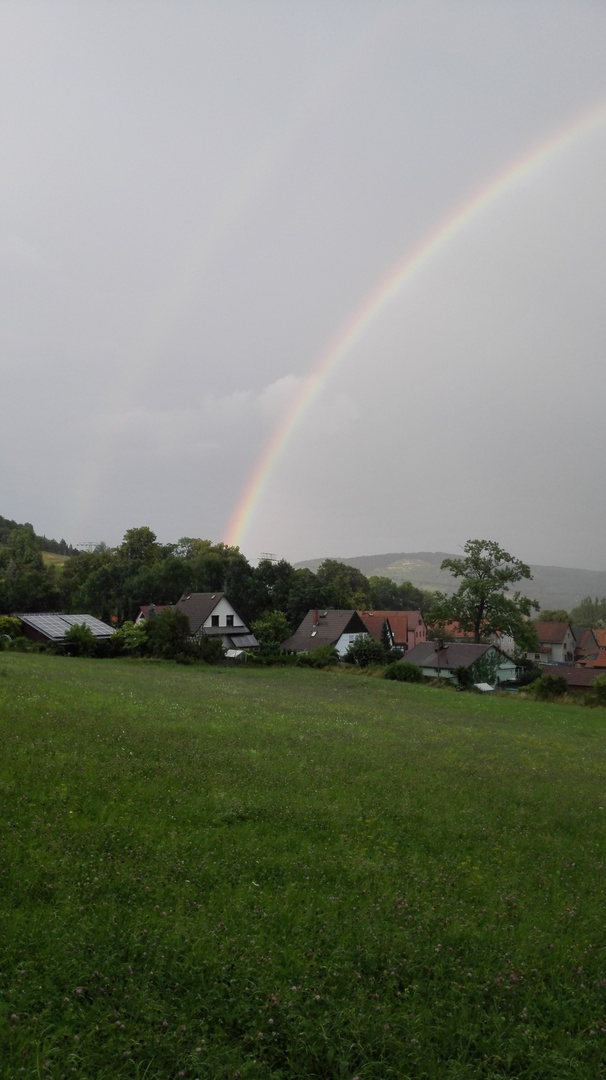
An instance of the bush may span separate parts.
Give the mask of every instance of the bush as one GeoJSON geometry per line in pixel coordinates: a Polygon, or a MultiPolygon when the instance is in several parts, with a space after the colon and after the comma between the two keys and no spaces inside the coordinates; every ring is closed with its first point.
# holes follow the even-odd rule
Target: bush
{"type": "Polygon", "coordinates": [[[321,645],[311,652],[301,654],[297,658],[297,664],[301,666],[307,666],[317,668],[323,668],[339,662],[339,655],[334,645],[321,645]]]}
{"type": "Polygon", "coordinates": [[[190,639],[190,648],[183,651],[193,659],[197,659],[209,664],[219,664],[223,662],[225,655],[221,638],[216,636],[212,637],[203,634],[195,639],[190,639]]]}
{"type": "Polygon", "coordinates": [[[359,635],[349,646],[343,658],[346,663],[351,663],[363,668],[371,664],[375,664],[384,665],[387,661],[387,652],[383,645],[369,636],[359,635]]]}
{"type": "Polygon", "coordinates": [[[145,626],[147,641],[145,648],[146,654],[162,659],[172,659],[191,652],[189,620],[183,612],[166,608],[161,612],[148,619],[145,626]]]}
{"type": "Polygon", "coordinates": [[[606,706],[606,675],[598,675],[594,681],[585,698],[585,704],[592,705],[606,706]]]}
{"type": "Polygon", "coordinates": [[[530,685],[529,689],[537,700],[548,700],[560,697],[568,692],[568,684],[566,680],[563,676],[556,676],[546,673],[530,685]]]}
{"type": "Polygon", "coordinates": [[[84,623],[71,626],[65,635],[66,649],[67,654],[71,656],[84,657],[95,657],[97,650],[97,641],[89,627],[84,623]]]}
{"type": "Polygon", "coordinates": [[[267,643],[254,650],[250,655],[250,660],[254,663],[264,666],[294,665],[299,661],[296,653],[283,651],[277,643],[267,643]]]}
{"type": "Polygon", "coordinates": [[[416,683],[423,682],[423,676],[422,669],[415,664],[405,661],[398,662],[389,664],[385,670],[384,674],[384,678],[392,680],[416,683]]]}
{"type": "Polygon", "coordinates": [[[527,687],[541,677],[542,669],[532,661],[525,657],[519,657],[516,661],[519,668],[522,669],[517,681],[518,687],[527,687]]]}
{"type": "Polygon", "coordinates": [[[470,690],[474,684],[474,674],[470,666],[461,665],[454,668],[453,673],[457,681],[458,687],[463,690],[470,690]]]}
{"type": "Polygon", "coordinates": [[[146,644],[147,640],[147,632],[145,623],[140,623],[136,625],[131,621],[126,620],[122,625],[112,636],[110,640],[112,644],[112,652],[116,655],[122,652],[131,655],[140,655],[146,644]]]}
{"type": "Polygon", "coordinates": [[[22,636],[22,631],[20,619],[8,616],[0,616],[0,640],[6,641],[6,637],[12,639],[22,636]]]}

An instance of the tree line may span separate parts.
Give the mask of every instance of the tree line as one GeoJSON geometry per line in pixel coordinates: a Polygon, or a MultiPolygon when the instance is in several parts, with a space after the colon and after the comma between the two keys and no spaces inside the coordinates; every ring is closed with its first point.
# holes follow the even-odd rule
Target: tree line
{"type": "Polygon", "coordinates": [[[183,537],[175,543],[161,544],[149,526],[128,529],[120,545],[113,548],[100,544],[94,551],[73,553],[62,567],[44,564],[40,539],[29,524],[11,528],[0,550],[0,613],[62,610],[67,613],[90,613],[107,622],[135,619],[142,604],[172,605],[186,592],[224,592],[248,625],[273,612],[283,612],[289,631],[295,629],[310,608],[428,610],[433,595],[406,582],[399,585],[386,577],[367,577],[359,570],[333,559],[325,559],[315,574],[307,568],[295,568],[285,560],[263,560],[253,567],[238,548],[198,538],[183,537]]]}
{"type": "MultiPolygon", "coordinates": [[[[42,542],[59,547],[66,542],[44,541],[29,524],[20,525],[0,517],[0,613],[59,610],[68,613],[89,613],[117,624],[136,619],[141,604],[171,605],[187,592],[225,592],[248,626],[266,624],[265,640],[281,640],[297,627],[308,610],[315,608],[390,610],[421,610],[434,635],[448,636],[448,624],[455,622],[477,641],[495,632],[511,634],[521,648],[531,649],[535,640],[532,614],[539,604],[516,592],[509,592],[509,586],[532,576],[527,565],[508,554],[495,541],[471,540],[464,545],[462,559],[445,559],[442,564],[460,583],[454,595],[422,590],[407,582],[399,584],[384,576],[367,577],[358,569],[334,559],[323,560],[316,573],[306,568],[294,568],[288,561],[263,559],[253,567],[238,548],[200,538],[183,537],[175,543],[161,544],[149,526],[128,529],[118,547],[101,544],[92,552],[72,551],[63,566],[44,564],[42,542]]],[[[542,612],[539,618],[569,618],[576,624],[594,626],[606,622],[606,601],[588,598],[568,616],[565,611],[542,612]]]]}

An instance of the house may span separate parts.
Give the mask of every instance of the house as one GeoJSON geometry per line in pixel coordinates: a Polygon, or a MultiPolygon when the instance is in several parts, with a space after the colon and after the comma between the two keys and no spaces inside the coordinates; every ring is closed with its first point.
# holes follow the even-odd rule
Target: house
{"type": "Polygon", "coordinates": [[[596,656],[594,657],[589,657],[580,661],[581,666],[588,669],[598,669],[602,673],[606,673],[606,650],[600,648],[596,656]]]}
{"type": "Polygon", "coordinates": [[[597,643],[600,650],[606,650],[606,629],[600,628],[594,628],[593,633],[597,643]]]}
{"type": "Polygon", "coordinates": [[[322,645],[332,645],[336,647],[339,656],[343,656],[350,645],[360,636],[368,636],[366,627],[357,610],[340,610],[336,609],[319,611],[314,609],[309,611],[294,634],[280,645],[283,650],[300,653],[312,651],[322,645]]]}
{"type": "Polygon", "coordinates": [[[61,644],[65,642],[67,632],[75,625],[86,625],[97,640],[108,640],[114,632],[114,628],[89,614],[35,613],[15,614],[15,617],[21,620],[23,635],[30,640],[39,642],[61,644]]]}
{"type": "Polygon", "coordinates": [[[556,622],[545,621],[535,623],[539,647],[539,652],[530,651],[526,653],[526,657],[540,664],[573,664],[576,643],[572,628],[569,623],[564,621],[556,622]]]}
{"type": "Polygon", "coordinates": [[[427,641],[417,646],[404,656],[404,662],[410,662],[420,667],[425,677],[432,678],[456,679],[455,670],[460,667],[472,669],[472,675],[477,675],[477,682],[497,684],[514,681],[517,677],[517,669],[514,661],[494,645],[463,642],[446,643],[440,641],[427,641]]]}
{"type": "Polygon", "coordinates": [[[222,592],[215,593],[196,593],[184,594],[174,607],[188,617],[191,636],[203,635],[221,637],[223,647],[227,650],[236,650],[257,648],[260,644],[222,592]]]}
{"type": "Polygon", "coordinates": [[[426,640],[426,628],[420,611],[374,610],[358,610],[358,614],[364,623],[367,631],[375,640],[380,641],[382,624],[387,621],[393,647],[405,652],[426,640]]]}
{"type": "Polygon", "coordinates": [[[426,641],[426,628],[421,611],[404,611],[407,618],[408,629],[407,638],[407,649],[409,650],[426,641]]]}
{"type": "MultiPolygon", "coordinates": [[[[473,631],[466,631],[461,628],[458,622],[454,621],[443,624],[440,633],[440,637],[445,640],[450,641],[467,641],[473,643],[474,639],[474,635],[473,631]]],[[[516,654],[516,645],[514,639],[510,635],[500,632],[490,633],[483,633],[484,641],[494,645],[509,656],[512,657],[516,654]]]]}
{"type": "Polygon", "coordinates": [[[566,679],[570,690],[588,690],[597,676],[602,673],[599,668],[591,667],[588,665],[584,666],[566,665],[562,664],[555,667],[545,673],[558,677],[561,676],[566,679]]]}
{"type": "Polygon", "coordinates": [[[140,605],[140,610],[134,624],[137,625],[147,620],[148,618],[160,613],[166,609],[168,605],[154,605],[153,603],[146,605],[140,605]]]}
{"type": "Polygon", "coordinates": [[[575,663],[586,663],[596,659],[599,651],[599,646],[592,628],[580,626],[572,626],[575,643],[574,657],[575,663]]]}

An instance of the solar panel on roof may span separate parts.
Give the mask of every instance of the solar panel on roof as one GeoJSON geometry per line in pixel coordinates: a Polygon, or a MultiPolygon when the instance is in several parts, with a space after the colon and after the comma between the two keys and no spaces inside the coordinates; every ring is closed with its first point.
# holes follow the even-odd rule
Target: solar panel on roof
{"type": "Polygon", "coordinates": [[[87,614],[68,615],[56,613],[26,613],[17,616],[22,622],[54,641],[60,641],[64,639],[67,632],[72,626],[85,624],[96,638],[106,638],[113,634],[113,628],[92,616],[87,614]]]}

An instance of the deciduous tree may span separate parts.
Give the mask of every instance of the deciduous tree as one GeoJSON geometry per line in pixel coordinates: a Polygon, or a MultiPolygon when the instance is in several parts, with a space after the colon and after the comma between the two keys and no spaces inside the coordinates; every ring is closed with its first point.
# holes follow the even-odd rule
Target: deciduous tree
{"type": "Polygon", "coordinates": [[[437,592],[427,617],[428,625],[438,626],[447,622],[457,622],[461,630],[473,633],[475,642],[479,643],[483,636],[498,633],[510,634],[517,643],[527,648],[532,647],[534,627],[528,620],[533,610],[539,607],[538,603],[516,592],[509,595],[509,586],[532,576],[528,566],[501,548],[497,542],[473,539],[464,544],[464,558],[448,558],[442,561],[440,569],[448,569],[454,577],[461,579],[458,589],[451,597],[437,592]]]}

